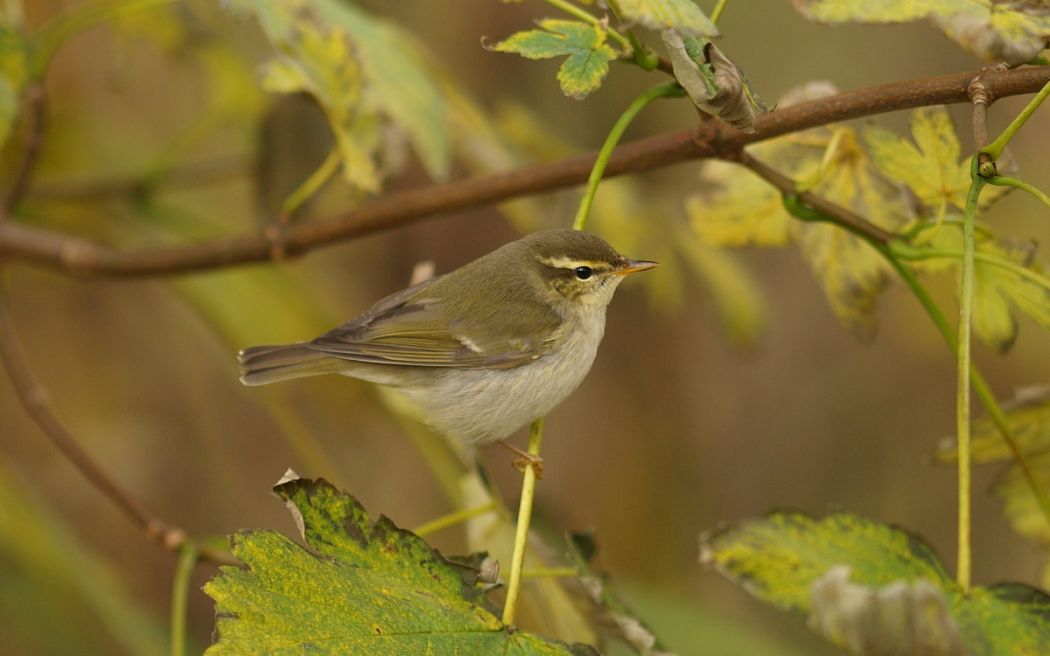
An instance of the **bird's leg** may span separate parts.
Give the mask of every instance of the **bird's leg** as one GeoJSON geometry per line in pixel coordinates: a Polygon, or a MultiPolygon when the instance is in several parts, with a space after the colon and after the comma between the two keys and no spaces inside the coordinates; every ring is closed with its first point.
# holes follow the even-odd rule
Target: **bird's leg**
{"type": "Polygon", "coordinates": [[[542,479],[542,474],[544,461],[542,457],[522,450],[506,441],[500,441],[499,444],[519,456],[518,458],[513,461],[513,466],[520,472],[524,473],[527,468],[531,467],[535,472],[537,479],[542,479]]]}

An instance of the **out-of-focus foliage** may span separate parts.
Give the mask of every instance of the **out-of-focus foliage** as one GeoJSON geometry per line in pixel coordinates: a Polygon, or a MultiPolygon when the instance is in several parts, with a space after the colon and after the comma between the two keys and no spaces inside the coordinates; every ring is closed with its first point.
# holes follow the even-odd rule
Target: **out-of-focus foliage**
{"type": "Polygon", "coordinates": [[[453,566],[421,539],[397,527],[384,516],[374,523],[356,500],[325,482],[294,478],[273,488],[289,509],[310,552],[273,530],[243,531],[233,538],[233,552],[248,568],[225,567],[204,589],[217,602],[217,639],[208,654],[286,653],[307,651],[320,654],[373,653],[488,653],[581,656],[594,650],[553,643],[521,631],[509,632],[486,606],[474,572],[453,566]]]}
{"type": "Polygon", "coordinates": [[[1046,48],[1050,33],[1050,7],[1041,0],[1024,0],[1009,2],[997,0],[884,0],[877,2],[862,0],[792,0],[796,6],[806,17],[831,24],[852,21],[879,23],[900,22],[928,19],[963,47],[982,59],[989,61],[1004,60],[1011,65],[1020,65],[1030,61],[1046,48]]]}
{"type": "Polygon", "coordinates": [[[254,14],[280,55],[266,66],[262,83],[269,90],[285,93],[304,91],[316,98],[326,113],[340,148],[347,181],[365,191],[378,192],[383,174],[376,160],[381,150],[383,118],[408,134],[422,162],[434,177],[445,177],[450,164],[450,149],[444,129],[445,109],[441,95],[420,61],[421,48],[409,33],[352,5],[331,0],[267,0],[259,2],[229,1],[230,8],[254,14]]]}
{"type": "MultiPolygon", "coordinates": [[[[1028,465],[1039,484],[1050,488],[1050,387],[1041,386],[1020,389],[1014,398],[1005,408],[1009,427],[1021,451],[1026,455],[1028,465]]],[[[1003,502],[1004,512],[1015,531],[1037,543],[1050,552],[1050,526],[1019,466],[1014,462],[994,486],[994,493],[1003,502]]],[[[997,428],[989,418],[983,418],[973,424],[971,450],[974,463],[1011,462],[1013,456],[997,428]]],[[[939,446],[937,454],[938,460],[945,463],[955,463],[957,458],[957,447],[954,439],[944,439],[939,446]]],[[[1050,563],[1043,570],[1042,585],[1050,590],[1050,563]]]]}
{"type": "Polygon", "coordinates": [[[27,43],[23,34],[19,29],[0,18],[0,147],[6,142],[12,125],[18,114],[20,98],[28,73],[27,43]]]}
{"type": "Polygon", "coordinates": [[[158,655],[163,653],[163,629],[124,588],[108,563],[68,529],[39,499],[29,482],[10,469],[5,461],[0,461],[0,582],[0,617],[4,618],[4,653],[16,654],[102,653],[117,647],[131,654],[158,655]]]}
{"type": "Polygon", "coordinates": [[[982,656],[1039,655],[1050,642],[1050,596],[1038,589],[1016,583],[963,591],[948,575],[930,546],[914,534],[855,515],[838,513],[819,520],[799,513],[777,512],[706,535],[701,540],[701,560],[760,599],[780,608],[809,615],[811,627],[858,655],[917,653],[927,647],[933,654],[982,656]],[[874,618],[899,632],[888,634],[877,631],[867,621],[874,618]],[[959,648],[957,631],[967,648],[959,648]],[[842,567],[849,568],[849,578],[842,576],[842,567]],[[951,618],[936,618],[946,610],[951,618]]]}

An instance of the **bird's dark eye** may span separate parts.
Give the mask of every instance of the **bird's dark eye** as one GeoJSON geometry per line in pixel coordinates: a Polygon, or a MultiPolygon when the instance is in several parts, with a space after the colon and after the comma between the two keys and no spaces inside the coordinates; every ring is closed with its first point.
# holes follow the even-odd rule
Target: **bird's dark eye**
{"type": "Polygon", "coordinates": [[[576,267],[574,271],[577,278],[581,280],[585,280],[591,277],[593,272],[591,268],[586,266],[579,266],[581,267],[576,267]]]}

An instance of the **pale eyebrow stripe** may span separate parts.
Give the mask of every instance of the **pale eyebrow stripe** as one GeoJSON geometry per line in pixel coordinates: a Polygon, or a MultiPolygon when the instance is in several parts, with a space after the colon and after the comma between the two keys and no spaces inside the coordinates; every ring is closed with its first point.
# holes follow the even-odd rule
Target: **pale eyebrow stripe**
{"type": "Polygon", "coordinates": [[[574,269],[581,266],[587,266],[592,268],[603,269],[609,268],[609,264],[603,261],[587,260],[579,260],[563,257],[546,257],[540,256],[536,258],[542,263],[555,268],[574,269]]]}

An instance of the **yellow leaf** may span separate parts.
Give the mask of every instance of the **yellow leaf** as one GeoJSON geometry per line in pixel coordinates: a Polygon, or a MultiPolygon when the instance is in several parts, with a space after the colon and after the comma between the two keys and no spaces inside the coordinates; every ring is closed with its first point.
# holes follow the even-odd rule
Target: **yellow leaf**
{"type": "Polygon", "coordinates": [[[965,205],[970,180],[968,160],[960,160],[960,145],[949,115],[943,107],[919,109],[912,113],[911,128],[914,145],[883,128],[873,127],[864,131],[865,141],[875,165],[888,178],[906,185],[926,207],[937,209],[949,205],[962,209],[965,205]]]}

